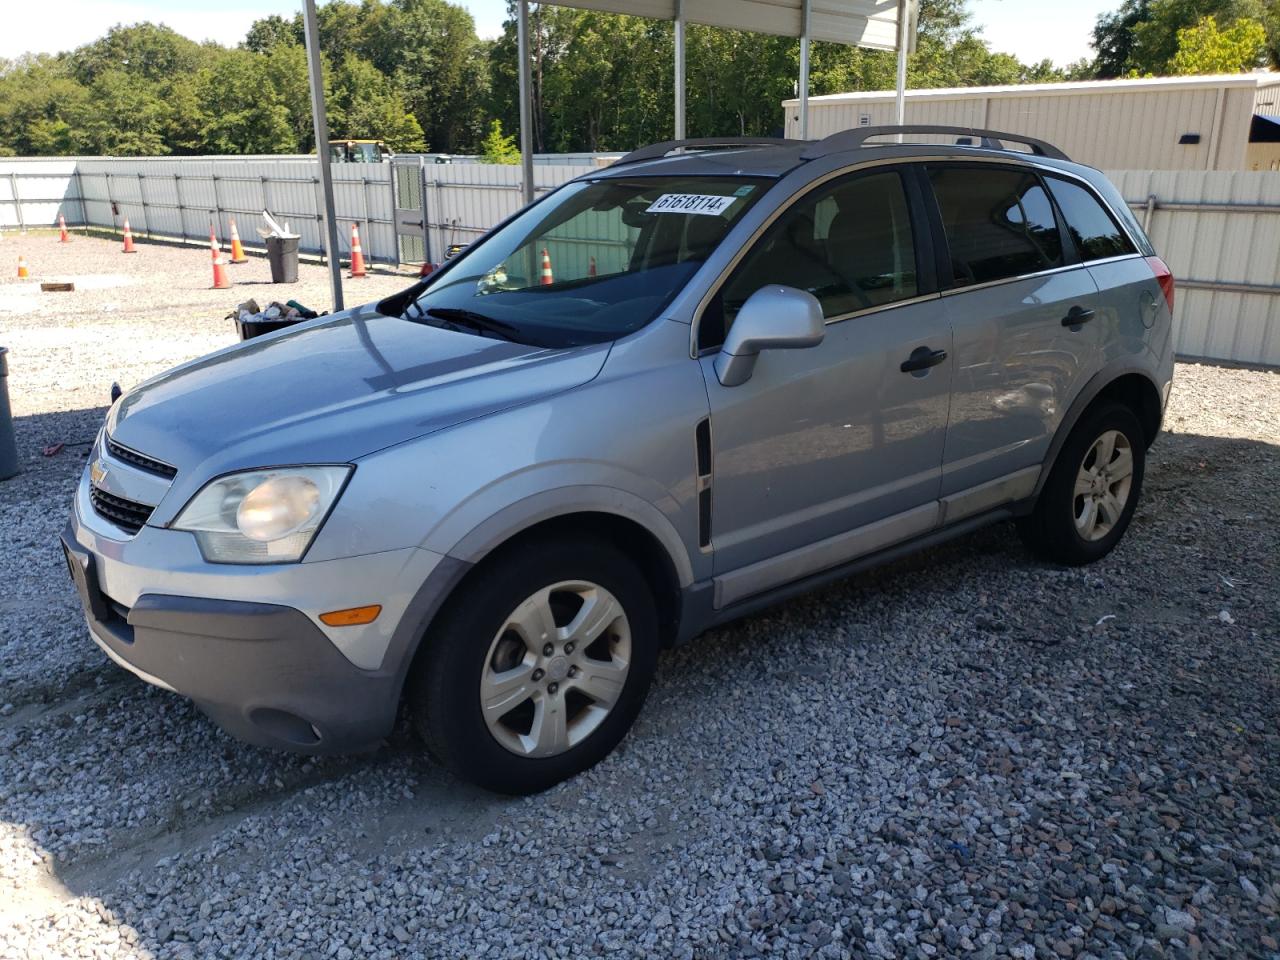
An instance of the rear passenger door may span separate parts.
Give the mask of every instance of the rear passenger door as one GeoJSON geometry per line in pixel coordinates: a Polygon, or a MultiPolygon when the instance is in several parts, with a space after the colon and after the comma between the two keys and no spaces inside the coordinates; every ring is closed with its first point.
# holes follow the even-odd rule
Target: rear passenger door
{"type": "Polygon", "coordinates": [[[1048,174],[1044,179],[1057,204],[1071,243],[1098,288],[1098,308],[1092,331],[1100,345],[1100,363],[1104,364],[1125,352],[1141,349],[1147,330],[1155,315],[1155,302],[1151,295],[1151,270],[1133,241],[1090,187],[1081,181],[1048,174]]]}
{"type": "Polygon", "coordinates": [[[927,169],[944,247],[940,254],[944,302],[954,337],[955,374],[942,477],[943,522],[951,522],[994,505],[1030,495],[1051,439],[1073,397],[1099,366],[1098,291],[1087,269],[1079,263],[1041,177],[1030,167],[982,163],[930,164],[927,169]]]}

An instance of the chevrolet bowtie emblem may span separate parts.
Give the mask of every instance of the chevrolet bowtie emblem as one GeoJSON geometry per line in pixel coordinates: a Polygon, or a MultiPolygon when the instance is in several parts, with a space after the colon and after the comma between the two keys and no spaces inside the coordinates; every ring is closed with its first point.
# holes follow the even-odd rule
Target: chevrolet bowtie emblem
{"type": "Polygon", "coordinates": [[[91,479],[95,486],[100,486],[107,475],[108,469],[105,463],[100,459],[94,461],[91,465],[90,469],[91,479]]]}

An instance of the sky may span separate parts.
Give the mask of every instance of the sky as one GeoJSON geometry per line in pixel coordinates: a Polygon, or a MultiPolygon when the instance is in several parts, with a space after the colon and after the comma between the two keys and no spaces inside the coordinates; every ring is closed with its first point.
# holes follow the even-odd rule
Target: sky
{"type": "MultiPolygon", "coordinates": [[[[6,14],[6,28],[0,34],[0,57],[12,58],[24,52],[55,52],[75,47],[101,36],[112,25],[146,20],[159,21],[196,40],[211,39],[230,46],[240,41],[253,20],[271,13],[290,15],[302,8],[299,0],[66,0],[41,0],[19,3],[6,14]]],[[[1047,0],[969,0],[975,21],[996,50],[1015,54],[1026,63],[1048,58],[1062,65],[1092,54],[1089,44],[1091,30],[1099,13],[1119,7],[1120,0],[1074,0],[1064,3],[1047,0]]],[[[480,36],[491,37],[499,34],[506,9],[506,0],[459,0],[473,13],[480,36]]]]}

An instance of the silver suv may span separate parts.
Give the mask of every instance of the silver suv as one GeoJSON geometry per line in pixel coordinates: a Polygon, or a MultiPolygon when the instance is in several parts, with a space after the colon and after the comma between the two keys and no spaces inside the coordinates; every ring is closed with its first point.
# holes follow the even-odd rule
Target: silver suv
{"type": "Polygon", "coordinates": [[[816,142],[721,140],[656,144],[566,185],[503,222],[436,273],[394,297],[235,346],[176,368],[126,393],[111,408],[76,496],[64,547],[93,638],[122,667],[193,700],[228,731],[255,743],[318,753],[372,747],[389,733],[403,699],[430,751],[457,774],[501,792],[536,792],[599,761],[621,740],[641,709],[660,649],[829,580],[994,522],[1013,519],[1033,553],[1069,565],[1100,559],[1115,546],[1131,520],[1170,389],[1172,279],[1113,185],[1045,143],[988,131],[913,127],[856,129],[816,142]]]}

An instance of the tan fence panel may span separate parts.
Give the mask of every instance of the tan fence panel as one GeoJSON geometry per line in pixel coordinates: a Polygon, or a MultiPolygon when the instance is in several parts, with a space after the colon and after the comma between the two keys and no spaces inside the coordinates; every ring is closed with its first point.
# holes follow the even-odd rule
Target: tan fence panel
{"type": "Polygon", "coordinates": [[[1171,267],[1178,284],[1175,311],[1175,348],[1180,356],[1280,367],[1280,176],[1274,172],[1230,171],[1113,171],[1107,172],[1141,220],[1147,219],[1147,230],[1156,249],[1171,267]]]}

